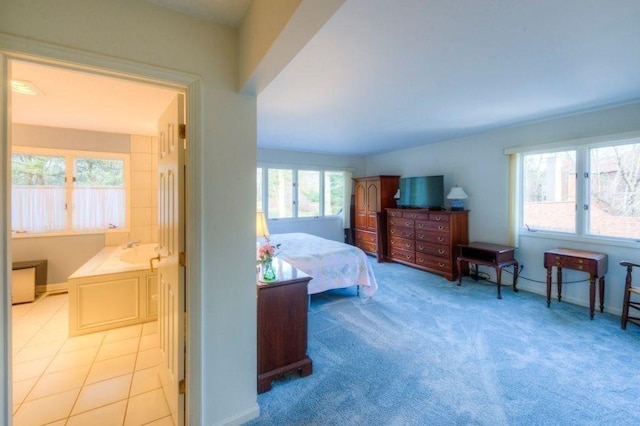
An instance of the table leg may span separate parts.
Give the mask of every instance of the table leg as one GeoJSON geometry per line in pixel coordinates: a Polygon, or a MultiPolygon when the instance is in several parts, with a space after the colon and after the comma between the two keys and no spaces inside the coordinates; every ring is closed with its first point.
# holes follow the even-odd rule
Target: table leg
{"type": "Polygon", "coordinates": [[[550,306],[551,290],[551,280],[552,270],[552,266],[548,266],[547,269],[547,280],[546,284],[547,290],[547,304],[548,308],[550,306]]]}
{"type": "Polygon", "coordinates": [[[461,286],[462,274],[462,260],[459,258],[457,258],[458,277],[458,286],[461,286]]]}
{"type": "Polygon", "coordinates": [[[603,313],[604,308],[604,304],[605,284],[605,279],[603,275],[599,280],[599,289],[600,309],[601,313],[603,313]]]}
{"type": "Polygon", "coordinates": [[[562,293],[562,268],[558,266],[557,267],[557,285],[558,297],[558,301],[561,301],[562,293]]]}
{"type": "Polygon", "coordinates": [[[595,298],[596,288],[595,284],[596,278],[593,274],[590,274],[590,316],[592,320],[594,316],[594,312],[595,298]]]}
{"type": "Polygon", "coordinates": [[[496,269],[497,279],[497,283],[498,299],[502,299],[501,292],[501,272],[502,268],[498,267],[496,269]]]}
{"type": "Polygon", "coordinates": [[[517,282],[519,271],[519,265],[517,260],[513,266],[514,267],[513,280],[513,290],[514,292],[518,292],[517,286],[517,282]]]}

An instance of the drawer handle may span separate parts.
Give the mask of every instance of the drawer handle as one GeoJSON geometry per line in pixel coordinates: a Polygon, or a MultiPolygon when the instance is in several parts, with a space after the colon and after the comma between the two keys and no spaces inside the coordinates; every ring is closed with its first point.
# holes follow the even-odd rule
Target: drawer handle
{"type": "Polygon", "coordinates": [[[412,245],[408,243],[407,243],[404,245],[408,248],[412,245]]]}
{"type": "Polygon", "coordinates": [[[418,224],[418,228],[423,228],[424,226],[424,224],[420,223],[418,224]]]}
{"type": "Polygon", "coordinates": [[[405,221],[405,226],[410,226],[411,224],[411,222],[407,221],[406,223],[405,221]]]}
{"type": "Polygon", "coordinates": [[[419,262],[424,262],[424,258],[420,257],[418,259],[419,262]]]}
{"type": "Polygon", "coordinates": [[[440,262],[438,264],[440,268],[444,268],[445,264],[440,262]]]}
{"type": "Polygon", "coordinates": [[[419,235],[418,238],[420,239],[424,239],[424,236],[423,235],[419,235]]]}
{"type": "Polygon", "coordinates": [[[584,262],[584,260],[582,259],[578,259],[578,263],[583,264],[584,262]]]}
{"type": "Polygon", "coordinates": [[[419,245],[418,248],[419,250],[423,250],[425,248],[423,246],[419,245]]]}
{"type": "Polygon", "coordinates": [[[583,269],[583,266],[582,265],[578,265],[578,269],[581,270],[583,269]]]}
{"type": "Polygon", "coordinates": [[[395,230],[391,230],[390,232],[391,234],[395,234],[395,230]]]}
{"type": "Polygon", "coordinates": [[[440,230],[444,230],[444,226],[443,225],[439,225],[438,228],[440,230]]]}
{"type": "Polygon", "coordinates": [[[412,235],[412,234],[408,232],[403,235],[406,237],[411,237],[412,235]]]}
{"type": "Polygon", "coordinates": [[[410,260],[409,259],[412,257],[410,255],[406,255],[406,259],[410,260]]]}
{"type": "Polygon", "coordinates": [[[412,214],[411,217],[415,219],[417,215],[416,214],[412,214]]]}
{"type": "Polygon", "coordinates": [[[438,237],[438,241],[440,242],[444,242],[444,237],[438,237]]]}
{"type": "Polygon", "coordinates": [[[445,250],[443,249],[439,249],[438,252],[440,254],[444,254],[445,252],[445,250]]]}
{"type": "Polygon", "coordinates": [[[442,220],[442,217],[441,216],[437,216],[436,215],[435,220],[438,221],[442,220]]]}

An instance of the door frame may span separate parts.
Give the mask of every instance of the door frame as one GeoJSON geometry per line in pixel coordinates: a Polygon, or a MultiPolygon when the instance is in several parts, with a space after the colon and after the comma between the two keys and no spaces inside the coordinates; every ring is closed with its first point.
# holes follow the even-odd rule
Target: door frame
{"type": "Polygon", "coordinates": [[[190,412],[196,423],[202,410],[200,391],[201,379],[195,372],[201,371],[201,328],[198,321],[201,316],[199,301],[201,275],[200,271],[201,213],[199,198],[201,179],[199,160],[201,143],[200,122],[200,76],[136,62],[87,52],[0,33],[0,162],[3,166],[0,175],[2,194],[0,199],[0,279],[2,286],[0,293],[0,378],[2,385],[0,392],[0,423],[12,424],[12,396],[11,297],[10,280],[11,238],[9,213],[11,184],[9,173],[11,146],[11,128],[9,120],[9,64],[11,60],[21,60],[107,76],[174,89],[185,93],[188,143],[186,160],[187,170],[185,188],[186,251],[189,255],[185,273],[186,344],[185,367],[186,393],[185,398],[185,424],[189,424],[190,412]]]}

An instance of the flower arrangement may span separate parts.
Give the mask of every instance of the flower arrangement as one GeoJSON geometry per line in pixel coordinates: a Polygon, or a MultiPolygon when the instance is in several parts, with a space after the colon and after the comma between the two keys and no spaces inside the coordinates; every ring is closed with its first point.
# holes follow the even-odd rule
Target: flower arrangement
{"type": "Polygon", "coordinates": [[[272,245],[267,237],[265,238],[265,242],[260,245],[258,249],[257,257],[257,263],[260,267],[261,281],[273,281],[276,279],[276,275],[275,270],[272,263],[274,257],[278,254],[277,250],[278,250],[281,244],[272,245]]]}
{"type": "Polygon", "coordinates": [[[278,252],[277,251],[281,244],[272,245],[268,239],[259,246],[257,264],[261,265],[267,263],[272,262],[273,258],[277,256],[278,252]]]}

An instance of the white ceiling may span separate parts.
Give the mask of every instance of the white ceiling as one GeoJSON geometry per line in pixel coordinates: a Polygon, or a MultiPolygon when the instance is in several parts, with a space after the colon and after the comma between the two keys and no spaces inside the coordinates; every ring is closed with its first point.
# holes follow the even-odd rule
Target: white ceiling
{"type": "MultiPolygon", "coordinates": [[[[640,101],[640,0],[567,0],[548,2],[529,0],[346,0],[341,8],[258,97],[258,146],[302,151],[365,155],[461,137],[495,128],[634,101],[640,101]]],[[[124,133],[146,134],[169,93],[157,93],[100,77],[82,75],[93,80],[81,85],[78,76],[72,75],[73,85],[67,86],[64,73],[33,71],[14,63],[13,78],[22,78],[23,71],[51,99],[38,101],[40,105],[26,105],[36,97],[13,95],[13,121],[37,123],[33,116],[41,106],[45,109],[38,120],[50,115],[67,128],[110,124],[124,133]],[[125,101],[107,98],[125,92],[125,101]],[[152,98],[149,104],[136,104],[148,96],[152,98]],[[147,117],[137,117],[137,112],[148,112],[147,117]],[[81,102],[86,93],[89,102],[81,102]],[[139,130],[129,130],[141,123],[139,130]],[[71,95],[79,85],[82,89],[71,95]]],[[[251,0],[147,0],[164,6],[237,28],[251,0]]]]}

